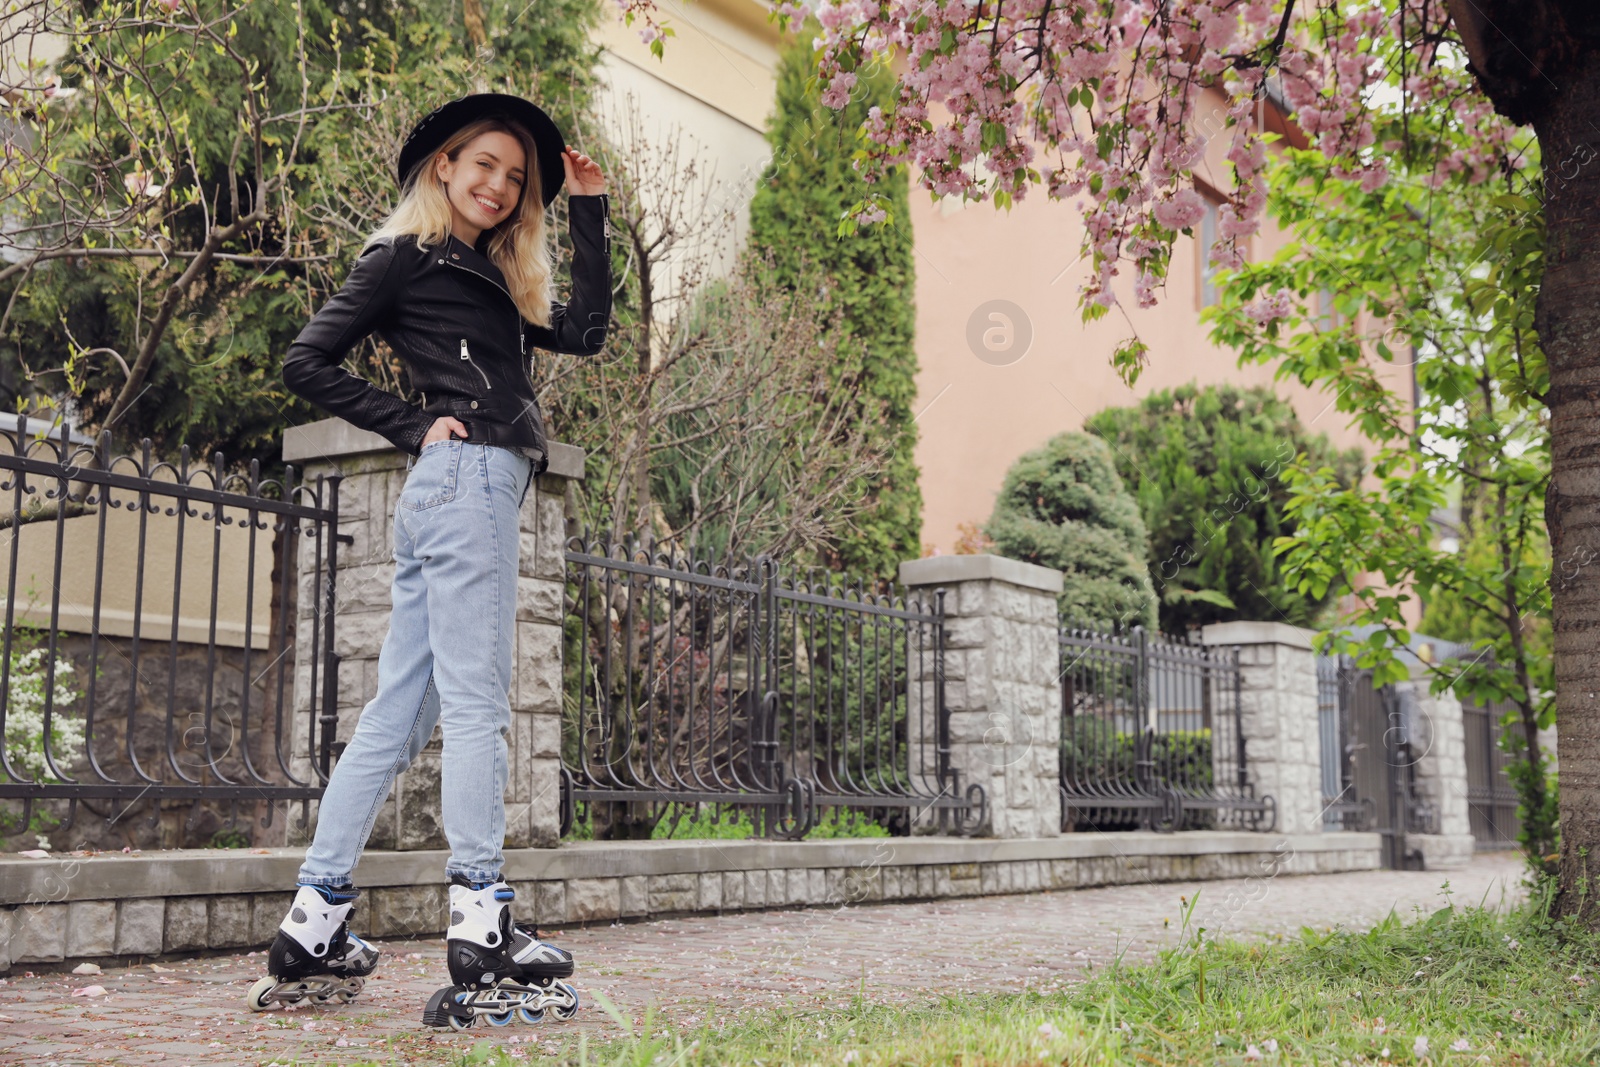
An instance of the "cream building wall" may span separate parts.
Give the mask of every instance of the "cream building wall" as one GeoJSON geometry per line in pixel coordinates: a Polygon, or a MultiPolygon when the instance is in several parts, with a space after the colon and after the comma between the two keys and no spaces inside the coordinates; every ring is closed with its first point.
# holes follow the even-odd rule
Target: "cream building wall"
{"type": "MultiPolygon", "coordinates": [[[[17,470],[22,463],[78,465],[92,457],[90,439],[73,433],[64,448],[58,438],[38,440],[30,428],[20,449],[14,419],[0,418],[0,566],[15,577],[16,603],[10,604],[0,588],[0,620],[44,631],[134,636],[146,641],[215,644],[222,647],[266,649],[272,638],[275,514],[228,507],[216,511],[207,502],[191,500],[180,517],[177,497],[158,488],[180,481],[171,464],[153,462],[150,469],[141,469],[138,457],[115,456],[109,470],[123,478],[147,479],[148,494],[125,485],[109,489],[83,482],[70,483],[75,498],[93,497],[96,503],[88,512],[57,519],[54,504],[66,488],[57,478],[17,470]]],[[[203,491],[217,485],[208,467],[190,470],[189,484],[203,491]]],[[[239,484],[228,482],[224,491],[240,492],[239,484]]]]}
{"type": "Polygon", "coordinates": [[[726,210],[728,229],[697,235],[664,264],[666,291],[672,291],[674,259],[704,254],[714,272],[726,273],[749,231],[748,207],[756,182],[772,155],[763,130],[774,103],[780,42],[776,27],[767,22],[766,9],[755,0],[659,0],[660,15],[675,31],[658,60],[639,39],[637,31],[615,19],[616,6],[608,2],[595,41],[604,47],[599,70],[603,87],[595,99],[599,118],[611,139],[625,145],[642,136],[649,159],[660,160],[676,136],[680,162],[695,160],[701,172],[693,190],[646,183],[640,193],[647,211],[658,207],[664,198],[688,196],[702,200],[709,219],[726,210]]]}

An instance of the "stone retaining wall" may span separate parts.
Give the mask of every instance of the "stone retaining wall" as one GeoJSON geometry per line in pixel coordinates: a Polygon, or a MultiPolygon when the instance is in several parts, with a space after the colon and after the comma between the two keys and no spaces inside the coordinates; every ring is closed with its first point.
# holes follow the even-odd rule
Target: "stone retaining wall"
{"type": "MultiPolygon", "coordinates": [[[[936,589],[945,588],[945,701],[949,712],[950,762],[961,776],[957,795],[971,782],[983,786],[988,800],[988,818],[978,833],[999,838],[1049,838],[1061,833],[1061,804],[1058,766],[1061,710],[1057,596],[1064,581],[1059,571],[990,554],[923,558],[900,563],[900,583],[925,593],[931,603],[936,589]]],[[[931,706],[916,719],[930,735],[937,729],[937,717],[931,706]]],[[[919,663],[907,666],[918,679],[919,663]]]]}
{"type": "MultiPolygon", "coordinates": [[[[557,849],[508,850],[504,876],[518,892],[518,916],[546,927],[683,914],[935,899],[1149,882],[1251,877],[1377,869],[1379,835],[1351,833],[1286,835],[1201,831],[1170,834],[1067,835],[1045,840],[890,838],[806,842],[706,841],[567,844],[557,849]]],[[[249,851],[177,850],[144,856],[0,858],[0,972],[35,964],[139,959],[169,954],[266,947],[288,907],[302,849],[282,848],[249,851]]],[[[367,852],[356,874],[365,894],[358,908],[357,930],[373,938],[442,935],[446,920],[445,851],[367,852]]]]}
{"type": "Polygon", "coordinates": [[[1427,676],[1419,668],[1411,681],[1397,684],[1402,697],[1414,709],[1407,727],[1412,734],[1411,743],[1418,756],[1414,774],[1417,797],[1431,809],[1435,818],[1434,832],[1407,834],[1407,847],[1421,853],[1426,870],[1458,866],[1470,860],[1476,847],[1469,814],[1464,720],[1460,701],[1453,693],[1431,694],[1427,676]]]}

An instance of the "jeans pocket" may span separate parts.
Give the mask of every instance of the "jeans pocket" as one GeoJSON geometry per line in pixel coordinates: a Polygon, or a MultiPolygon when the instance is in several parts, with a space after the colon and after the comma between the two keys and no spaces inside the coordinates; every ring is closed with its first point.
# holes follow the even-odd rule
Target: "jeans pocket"
{"type": "Polygon", "coordinates": [[[398,501],[400,506],[415,511],[426,510],[449,502],[455,498],[462,441],[452,438],[424,445],[406,480],[398,501]]]}

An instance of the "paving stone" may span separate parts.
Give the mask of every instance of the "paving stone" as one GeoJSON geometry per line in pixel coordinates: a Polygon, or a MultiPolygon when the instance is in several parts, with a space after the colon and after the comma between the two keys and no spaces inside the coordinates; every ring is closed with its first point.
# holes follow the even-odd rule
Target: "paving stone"
{"type": "MultiPolygon", "coordinates": [[[[859,993],[875,1004],[921,1003],[948,994],[1049,990],[1067,985],[1121,953],[1138,960],[1178,944],[1181,898],[1201,892],[1192,921],[1226,936],[1296,935],[1302,926],[1366,928],[1393,910],[1403,918],[1423,917],[1445,903],[1441,887],[1447,878],[1455,901],[1518,899],[1522,868],[1515,856],[1489,854],[1449,872],[1362,871],[1327,875],[1260,875],[1217,882],[1169,882],[914,903],[839,903],[780,911],[750,911],[550,930],[562,920],[539,919],[551,941],[574,952],[579,965],[573,981],[589,1004],[602,992],[635,1020],[653,1006],[662,1025],[692,1027],[709,1017],[747,1019],[752,1013],[847,1008],[859,993]]],[[[551,1041],[614,1037],[618,1028],[605,1013],[588,1006],[571,1022],[458,1035],[427,1030],[419,1022],[420,1005],[449,982],[442,939],[387,941],[383,965],[351,1005],[256,1015],[243,1006],[244,991],[265,971],[263,953],[162,960],[161,967],[109,967],[92,981],[109,992],[89,1002],[69,995],[86,980],[60,971],[26,976],[15,967],[0,990],[0,1063],[112,1065],[347,1064],[372,1061],[440,1067],[457,1063],[478,1041],[520,1037],[529,1063],[556,1051],[551,1041]]],[[[129,907],[119,908],[118,941],[162,933],[162,911],[142,915],[129,907]]],[[[908,889],[951,882],[947,865],[903,869],[898,880],[908,889]]],[[[541,881],[532,892],[542,909],[566,915],[568,885],[541,881]]],[[[663,892],[699,891],[696,875],[664,879],[663,892]]],[[[251,902],[251,918],[270,913],[274,927],[283,908],[251,902]]],[[[796,880],[809,893],[810,877],[796,880]]]]}

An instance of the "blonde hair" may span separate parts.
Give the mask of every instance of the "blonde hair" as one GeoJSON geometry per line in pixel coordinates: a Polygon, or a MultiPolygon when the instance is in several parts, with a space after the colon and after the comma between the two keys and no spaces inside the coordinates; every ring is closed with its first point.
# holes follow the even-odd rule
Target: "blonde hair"
{"type": "MultiPolygon", "coordinates": [[[[519,124],[494,117],[468,123],[449,137],[438,150],[454,161],[469,142],[486,132],[503,132],[517,139],[525,151],[525,179],[516,211],[511,217],[489,230],[488,256],[500,270],[521,316],[532,324],[549,327],[554,273],[550,234],[543,200],[536,145],[529,133],[519,124]]],[[[400,201],[368,240],[367,245],[384,237],[415,236],[420,249],[446,240],[451,232],[452,212],[443,181],[438,177],[435,153],[414,168],[402,187],[400,201]]]]}

